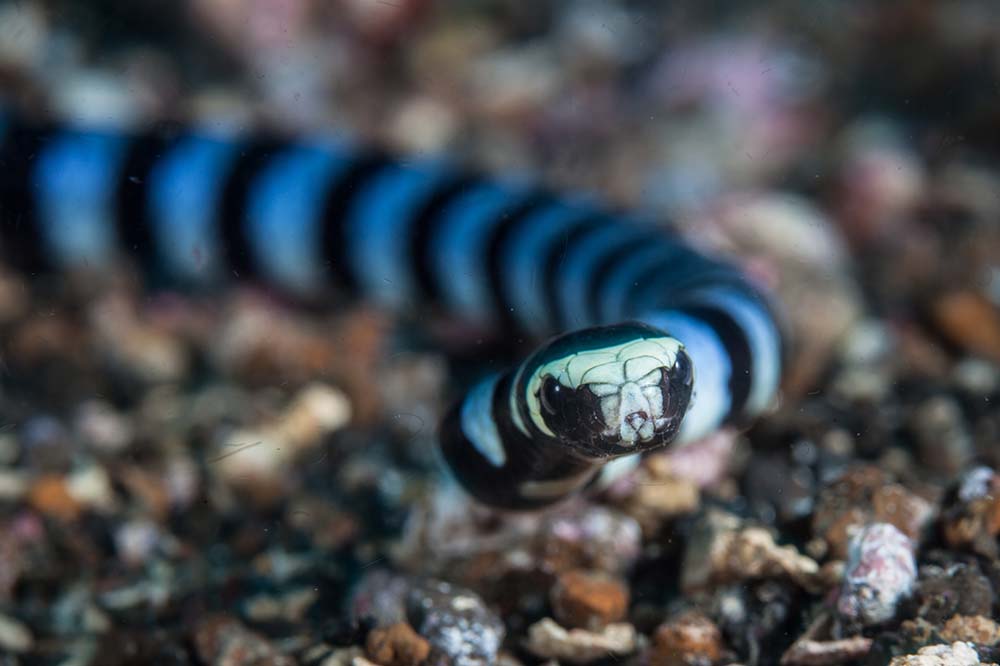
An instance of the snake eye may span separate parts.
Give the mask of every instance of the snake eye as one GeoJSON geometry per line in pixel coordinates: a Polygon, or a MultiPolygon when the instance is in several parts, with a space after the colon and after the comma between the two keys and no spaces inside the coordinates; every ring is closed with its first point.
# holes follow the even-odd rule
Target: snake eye
{"type": "Polygon", "coordinates": [[[671,371],[671,380],[675,385],[686,387],[692,385],[693,375],[692,368],[690,359],[686,353],[682,353],[677,356],[674,366],[671,371]]]}
{"type": "Polygon", "coordinates": [[[551,377],[547,377],[543,383],[540,393],[540,400],[543,410],[550,414],[557,414],[562,396],[563,389],[557,380],[551,377]]]}
{"type": "Polygon", "coordinates": [[[682,417],[690,402],[693,380],[693,370],[689,356],[682,350],[678,354],[674,365],[668,372],[664,372],[660,383],[661,393],[663,400],[663,415],[672,416],[678,418],[682,417]]]}
{"type": "Polygon", "coordinates": [[[545,375],[535,393],[538,406],[537,416],[541,423],[540,429],[564,441],[571,442],[588,442],[605,426],[601,420],[600,399],[589,390],[583,387],[576,389],[564,385],[552,375],[545,375]]]}

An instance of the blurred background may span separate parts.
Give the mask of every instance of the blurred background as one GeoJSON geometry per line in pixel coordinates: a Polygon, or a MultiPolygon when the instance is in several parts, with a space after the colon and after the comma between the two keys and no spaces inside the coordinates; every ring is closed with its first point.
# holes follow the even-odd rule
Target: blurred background
{"type": "MultiPolygon", "coordinates": [[[[165,119],[225,123],[238,127],[345,132],[408,154],[441,153],[493,171],[532,174],[558,187],[596,191],[614,202],[690,228],[712,246],[742,234],[741,244],[778,242],[813,266],[834,266],[849,254],[865,260],[853,267],[872,280],[864,286],[878,308],[921,306],[943,288],[968,287],[984,300],[961,308],[982,309],[998,300],[995,163],[1000,115],[996,10],[988,0],[941,3],[923,1],[776,3],[538,2],[435,2],[431,0],[187,0],[183,2],[4,2],[0,19],[0,76],[8,96],[59,118],[82,118],[126,125],[165,119]],[[794,236],[788,219],[757,224],[779,208],[781,218],[815,218],[812,235],[794,236]]],[[[796,307],[789,315],[812,321],[811,306],[796,307]]],[[[976,352],[997,359],[997,349],[979,341],[976,352]]],[[[824,335],[825,321],[802,339],[824,335]]]]}
{"type": "Polygon", "coordinates": [[[779,295],[791,344],[781,408],[745,434],[724,433],[697,449],[654,457],[620,487],[543,516],[502,518],[471,509],[435,477],[433,423],[451,394],[446,353],[406,326],[361,304],[304,312],[244,285],[218,297],[145,291],[126,266],[101,279],[0,275],[0,664],[306,664],[401,665],[628,661],[666,665],[880,663],[938,641],[971,640],[985,662],[1000,639],[995,622],[969,627],[953,618],[997,616],[1000,476],[1000,226],[1000,10],[992,0],[753,2],[434,0],[2,0],[0,4],[0,99],[30,118],[86,121],[126,129],[166,121],[299,133],[339,132],[409,155],[440,154],[494,172],[527,175],[565,190],[586,190],[674,225],[700,248],[730,256],[779,295]],[[921,571],[887,621],[852,627],[823,601],[840,586],[852,528],[875,521],[891,523],[911,540],[921,571]],[[604,638],[566,637],[539,623],[549,616],[604,638]],[[754,556],[725,558],[740,543],[755,544],[754,556]],[[468,588],[442,588],[424,577],[437,576],[468,588]]]}

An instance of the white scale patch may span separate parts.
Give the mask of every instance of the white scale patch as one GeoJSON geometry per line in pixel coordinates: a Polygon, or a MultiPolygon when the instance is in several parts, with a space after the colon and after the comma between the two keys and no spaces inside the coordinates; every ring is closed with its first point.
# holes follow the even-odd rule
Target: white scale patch
{"type": "Polygon", "coordinates": [[[618,435],[623,445],[632,446],[638,441],[646,441],[654,435],[656,428],[664,425],[663,412],[663,397],[659,384],[661,377],[660,368],[672,368],[683,345],[671,337],[659,337],[638,340],[604,348],[575,353],[543,365],[533,375],[527,386],[527,400],[531,419],[539,429],[551,436],[555,436],[544,420],[538,395],[544,376],[554,376],[560,384],[574,390],[586,384],[600,399],[603,419],[607,427],[603,434],[609,436],[618,435]]]}

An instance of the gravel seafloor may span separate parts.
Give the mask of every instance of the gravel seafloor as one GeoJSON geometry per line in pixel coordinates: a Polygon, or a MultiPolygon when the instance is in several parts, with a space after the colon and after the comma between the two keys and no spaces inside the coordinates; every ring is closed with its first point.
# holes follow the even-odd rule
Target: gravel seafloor
{"type": "Polygon", "coordinates": [[[781,405],[746,433],[723,432],[691,448],[659,454],[607,491],[538,514],[501,516],[472,505],[437,473],[433,430],[437,416],[461,386],[453,372],[492,347],[489,336],[444,322],[422,327],[357,303],[302,307],[248,284],[210,295],[143,289],[132,266],[96,267],[74,276],[0,276],[0,664],[122,665],[141,664],[360,666],[595,664],[670,666],[993,663],[1000,660],[1000,473],[1000,69],[1000,34],[992,2],[671,3],[319,0],[92,2],[0,1],[0,93],[26,114],[105,121],[204,120],[291,131],[337,128],[410,154],[446,153],[494,171],[532,174],[559,187],[588,189],[676,224],[698,245],[731,255],[780,296],[791,343],[781,405]]]}

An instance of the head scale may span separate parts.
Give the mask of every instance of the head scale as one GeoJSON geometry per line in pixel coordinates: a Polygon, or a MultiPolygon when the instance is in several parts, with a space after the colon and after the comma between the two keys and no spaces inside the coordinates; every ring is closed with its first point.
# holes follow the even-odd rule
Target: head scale
{"type": "Polygon", "coordinates": [[[611,457],[646,451],[666,445],[674,438],[690,402],[693,380],[692,364],[681,343],[662,331],[639,323],[629,323],[577,331],[557,338],[538,350],[523,366],[517,382],[518,411],[525,428],[539,434],[554,437],[586,457],[611,457]]]}

